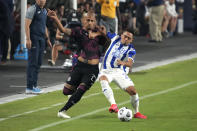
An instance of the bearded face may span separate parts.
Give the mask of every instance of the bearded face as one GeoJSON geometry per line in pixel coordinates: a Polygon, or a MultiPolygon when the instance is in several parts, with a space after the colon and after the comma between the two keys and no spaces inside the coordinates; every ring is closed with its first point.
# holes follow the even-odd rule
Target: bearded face
{"type": "Polygon", "coordinates": [[[96,24],[96,20],[95,15],[93,15],[86,13],[88,14],[84,14],[81,20],[83,27],[85,30],[93,30],[95,28],[96,24]]]}

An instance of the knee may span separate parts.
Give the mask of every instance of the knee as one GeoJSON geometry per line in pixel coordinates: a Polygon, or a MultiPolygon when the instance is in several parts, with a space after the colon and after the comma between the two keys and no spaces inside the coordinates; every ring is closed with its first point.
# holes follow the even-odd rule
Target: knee
{"type": "Polygon", "coordinates": [[[131,87],[126,88],[126,92],[127,92],[131,95],[136,95],[137,93],[136,88],[135,90],[134,86],[129,86],[131,87]]]}
{"type": "Polygon", "coordinates": [[[77,87],[80,89],[84,91],[85,93],[88,89],[89,91],[89,89],[91,86],[90,84],[89,86],[85,84],[81,84],[77,87]]]}
{"type": "Polygon", "coordinates": [[[64,86],[63,93],[65,95],[70,95],[74,93],[74,90],[72,90],[64,86]]]}
{"type": "Polygon", "coordinates": [[[55,44],[53,45],[53,49],[57,50],[58,46],[59,45],[55,44]]]}
{"type": "Polygon", "coordinates": [[[103,75],[99,77],[99,81],[101,82],[103,80],[108,81],[107,77],[104,75],[103,75]]]}

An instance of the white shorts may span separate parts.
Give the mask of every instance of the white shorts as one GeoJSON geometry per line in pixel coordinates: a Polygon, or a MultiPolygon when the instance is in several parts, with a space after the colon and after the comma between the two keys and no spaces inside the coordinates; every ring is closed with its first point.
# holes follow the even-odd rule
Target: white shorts
{"type": "Polygon", "coordinates": [[[99,78],[104,75],[105,76],[106,76],[109,82],[109,83],[113,81],[118,84],[120,88],[124,90],[130,86],[134,86],[134,83],[133,82],[123,70],[118,68],[114,68],[116,69],[102,69],[99,74],[98,78],[99,78]]]}

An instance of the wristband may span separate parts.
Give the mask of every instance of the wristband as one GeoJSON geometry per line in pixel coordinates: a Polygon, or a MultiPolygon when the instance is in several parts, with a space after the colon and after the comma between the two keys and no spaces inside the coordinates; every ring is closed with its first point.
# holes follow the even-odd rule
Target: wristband
{"type": "Polygon", "coordinates": [[[88,59],[84,59],[84,63],[88,64],[88,59]]]}

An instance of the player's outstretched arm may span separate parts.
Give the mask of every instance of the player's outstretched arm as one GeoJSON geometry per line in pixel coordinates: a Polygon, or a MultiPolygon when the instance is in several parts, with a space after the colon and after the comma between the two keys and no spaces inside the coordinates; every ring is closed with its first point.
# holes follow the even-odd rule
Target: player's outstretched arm
{"type": "Polygon", "coordinates": [[[57,25],[59,30],[67,35],[71,35],[71,29],[69,28],[64,28],[57,16],[55,12],[51,10],[48,9],[48,16],[53,19],[54,19],[57,25]]]}

